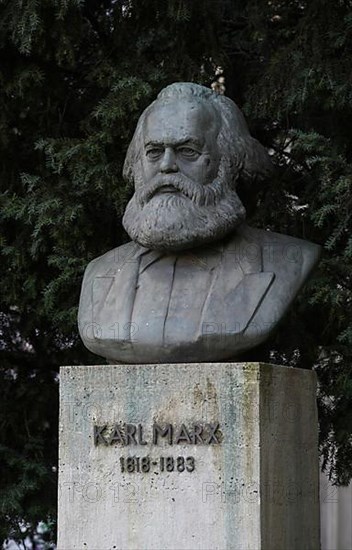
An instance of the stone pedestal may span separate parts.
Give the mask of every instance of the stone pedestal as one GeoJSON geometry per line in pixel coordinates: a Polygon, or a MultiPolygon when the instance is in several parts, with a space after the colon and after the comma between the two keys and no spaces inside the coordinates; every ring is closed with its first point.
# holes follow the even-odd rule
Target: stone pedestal
{"type": "Polygon", "coordinates": [[[316,390],[316,378],[314,372],[256,363],[208,363],[194,364],[92,366],[61,367],[59,496],[59,550],[153,550],[216,550],[319,550],[319,515],[316,390]]]}

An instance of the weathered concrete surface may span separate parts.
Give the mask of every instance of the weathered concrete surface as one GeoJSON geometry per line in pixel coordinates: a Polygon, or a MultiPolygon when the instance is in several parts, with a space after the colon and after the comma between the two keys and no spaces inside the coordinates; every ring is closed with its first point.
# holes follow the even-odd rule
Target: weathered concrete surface
{"type": "Polygon", "coordinates": [[[233,549],[240,550],[315,550],[319,548],[319,519],[316,392],[316,380],[313,372],[255,363],[237,364],[195,364],[94,366],[62,367],[61,373],[60,452],[59,481],[59,550],[106,550],[110,549],[153,550],[233,549]],[[191,457],[194,461],[194,471],[162,471],[160,457],[191,457]],[[152,427],[156,424],[161,428],[171,423],[174,428],[174,444],[170,445],[166,437],[159,436],[157,445],[152,442],[152,427]],[[117,436],[126,434],[123,423],[133,424],[143,432],[128,438],[130,445],[122,445],[117,436]],[[150,456],[150,472],[137,472],[136,459],[150,456]],[[135,472],[121,472],[121,460],[129,457],[135,472]],[[176,443],[182,423],[187,427],[190,443],[183,439],[176,443]],[[95,446],[93,425],[106,427],[95,446]],[[203,426],[204,430],[199,437],[194,435],[194,424],[203,426]],[[219,423],[213,438],[208,433],[219,423]],[[114,444],[105,444],[113,435],[114,444]],[[121,431],[112,431],[115,423],[121,431]]]}

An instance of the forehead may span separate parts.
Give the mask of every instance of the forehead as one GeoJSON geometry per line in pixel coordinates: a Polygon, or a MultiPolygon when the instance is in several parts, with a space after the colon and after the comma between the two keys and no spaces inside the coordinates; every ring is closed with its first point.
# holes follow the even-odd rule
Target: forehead
{"type": "Polygon", "coordinates": [[[216,130],[215,113],[201,101],[185,101],[175,100],[167,103],[156,103],[148,114],[144,123],[143,131],[144,143],[155,142],[171,143],[193,139],[199,141],[204,142],[210,134],[212,138],[216,130]]]}

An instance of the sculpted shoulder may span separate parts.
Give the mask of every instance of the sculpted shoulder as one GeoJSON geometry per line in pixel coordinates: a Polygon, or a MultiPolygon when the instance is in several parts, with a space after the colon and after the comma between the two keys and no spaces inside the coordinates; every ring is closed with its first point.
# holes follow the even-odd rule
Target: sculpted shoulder
{"type": "Polygon", "coordinates": [[[239,258],[241,265],[247,267],[247,273],[243,280],[249,280],[242,298],[246,304],[249,295],[255,295],[263,278],[264,284],[267,278],[269,283],[264,294],[258,302],[254,313],[243,334],[243,343],[238,344],[237,351],[249,349],[265,341],[278,325],[290,307],[300,290],[306,282],[319,259],[322,247],[311,242],[274,232],[252,228],[243,224],[228,244],[227,250],[230,251],[232,247],[236,248],[236,238],[239,254],[231,258],[239,258]]]}
{"type": "Polygon", "coordinates": [[[262,343],[275,328],[284,316],[302,287],[306,282],[319,260],[321,252],[321,247],[308,241],[277,233],[244,226],[241,230],[243,240],[249,243],[249,251],[256,245],[257,253],[261,255],[262,271],[267,274],[273,273],[272,283],[246,330],[247,335],[255,344],[262,343]]]}
{"type": "Polygon", "coordinates": [[[311,242],[291,236],[269,231],[258,229],[248,227],[247,237],[260,245],[262,250],[263,271],[272,270],[279,276],[283,276],[288,274],[293,271],[296,276],[304,282],[319,260],[321,253],[321,246],[311,242]]]}
{"type": "Polygon", "coordinates": [[[141,247],[132,241],[119,247],[117,247],[94,259],[89,263],[85,271],[83,283],[88,281],[87,280],[93,277],[115,275],[118,269],[120,269],[127,263],[132,261],[137,251],[139,251],[141,247]]]}
{"type": "Polygon", "coordinates": [[[81,321],[84,316],[85,319],[91,315],[91,311],[92,299],[91,294],[94,280],[98,278],[113,277],[126,265],[126,263],[134,261],[135,255],[141,248],[133,242],[130,242],[126,244],[111,250],[101,256],[94,259],[90,262],[86,268],[83,279],[80,298],[79,309],[79,321],[81,321]]]}
{"type": "Polygon", "coordinates": [[[93,337],[91,345],[85,333],[88,327],[91,327],[95,322],[93,315],[94,303],[101,300],[101,295],[98,289],[100,287],[95,283],[113,280],[116,274],[129,262],[133,262],[137,253],[142,249],[132,241],[126,244],[109,251],[89,263],[85,271],[82,284],[80,298],[78,316],[78,321],[79,331],[83,340],[88,348],[95,353],[96,351],[94,344],[95,340],[93,337]]]}
{"type": "MultiPolygon", "coordinates": [[[[275,285],[276,291],[282,287],[282,295],[285,291],[286,298],[293,299],[305,282],[320,259],[321,251],[321,246],[305,240],[274,232],[253,228],[245,225],[241,231],[244,238],[251,243],[256,244],[261,253],[262,269],[265,272],[273,272],[275,275],[275,285]]],[[[278,297],[282,297],[280,291],[278,297]]]]}

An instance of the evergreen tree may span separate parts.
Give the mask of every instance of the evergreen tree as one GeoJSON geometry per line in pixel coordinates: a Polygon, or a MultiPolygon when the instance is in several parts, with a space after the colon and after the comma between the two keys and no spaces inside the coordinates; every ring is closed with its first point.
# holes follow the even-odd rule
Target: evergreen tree
{"type": "Polygon", "coordinates": [[[228,91],[242,107],[256,136],[272,151],[276,169],[272,178],[263,185],[240,190],[247,206],[253,224],[314,241],[323,245],[323,254],[319,269],[301,294],[275,337],[256,352],[258,359],[304,368],[315,368],[319,381],[320,441],[324,466],[335,483],[348,483],[352,476],[352,294],[351,282],[352,260],[352,135],[350,131],[352,120],[351,100],[352,96],[350,58],[352,51],[352,2],[343,0],[332,2],[328,0],[275,0],[260,2],[251,0],[244,2],[226,2],[227,15],[223,31],[223,42],[228,55],[228,91]]]}
{"type": "Polygon", "coordinates": [[[121,226],[121,215],[130,191],[121,178],[124,156],[139,114],[163,86],[176,80],[190,80],[207,83],[210,79],[211,59],[217,52],[217,9],[213,2],[177,0],[48,0],[40,2],[36,0],[0,1],[0,90],[1,220],[1,262],[0,301],[1,329],[0,335],[2,396],[0,414],[1,447],[0,539],[10,535],[19,536],[19,522],[28,522],[28,532],[32,532],[37,521],[55,517],[56,489],[58,402],[58,366],[67,364],[98,363],[99,359],[84,350],[77,336],[76,317],[81,281],[85,266],[91,259],[120,244],[126,239],[121,226]]]}

